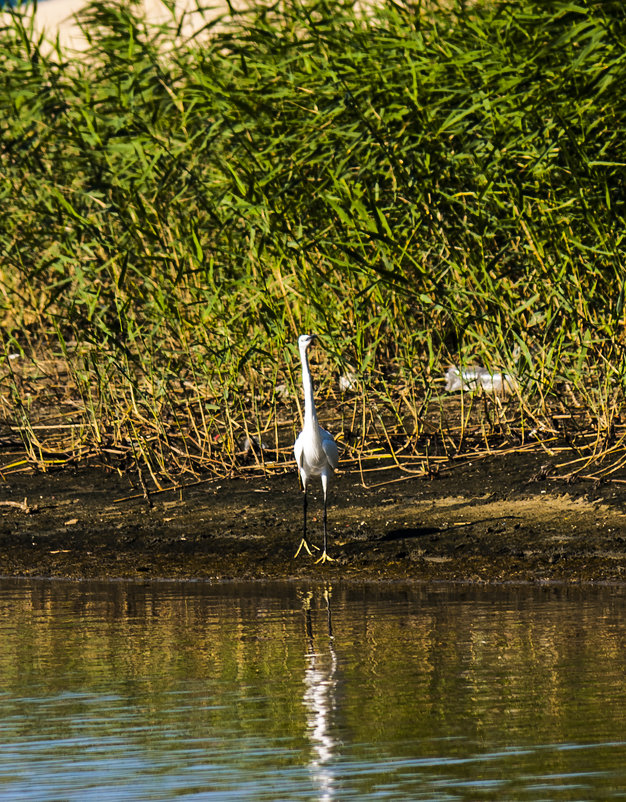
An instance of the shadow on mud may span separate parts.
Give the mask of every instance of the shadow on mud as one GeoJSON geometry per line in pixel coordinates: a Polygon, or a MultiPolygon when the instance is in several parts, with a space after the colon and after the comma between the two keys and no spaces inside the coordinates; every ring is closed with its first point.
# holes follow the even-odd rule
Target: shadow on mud
{"type": "Polygon", "coordinates": [[[405,539],[414,539],[424,537],[435,534],[439,534],[441,530],[439,527],[430,527],[426,526],[422,527],[416,527],[409,526],[392,529],[386,532],[381,539],[384,542],[404,540],[405,539]]]}

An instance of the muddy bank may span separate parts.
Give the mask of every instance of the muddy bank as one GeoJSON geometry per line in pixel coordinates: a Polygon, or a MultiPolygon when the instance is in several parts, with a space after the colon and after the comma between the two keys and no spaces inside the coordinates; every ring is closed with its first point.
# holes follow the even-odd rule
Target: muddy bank
{"type": "MultiPolygon", "coordinates": [[[[387,471],[367,476],[369,487],[363,487],[359,474],[343,473],[334,485],[329,514],[333,563],[317,566],[309,556],[292,557],[300,538],[301,499],[295,474],[202,483],[181,491],[154,495],[151,510],[143,498],[126,498],[138,492],[125,477],[98,469],[64,470],[52,474],[10,474],[0,486],[0,502],[27,501],[28,512],[14,505],[0,504],[0,574],[89,578],[143,577],[224,579],[231,578],[286,578],[413,579],[419,581],[515,582],[524,581],[626,581],[626,492],[624,484],[567,484],[545,476],[545,455],[518,455],[483,459],[458,466],[437,478],[394,481],[401,476],[387,471]]],[[[311,539],[321,543],[321,497],[316,494],[310,499],[311,539]]]]}

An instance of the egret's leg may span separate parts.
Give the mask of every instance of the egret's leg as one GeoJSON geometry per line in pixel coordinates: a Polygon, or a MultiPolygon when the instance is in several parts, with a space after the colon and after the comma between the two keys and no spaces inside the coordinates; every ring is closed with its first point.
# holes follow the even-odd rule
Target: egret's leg
{"type": "Polygon", "coordinates": [[[330,561],[334,561],[334,558],[329,557],[327,553],[327,490],[328,482],[327,477],[323,475],[322,480],[324,505],[323,512],[323,549],[322,554],[315,563],[330,561]]]}
{"type": "MultiPolygon", "coordinates": [[[[307,497],[307,486],[303,482],[303,536],[294,557],[297,557],[302,549],[304,548],[307,553],[312,556],[311,545],[308,541],[307,536],[307,508],[308,504],[307,497]]],[[[314,545],[313,548],[317,548],[314,545]]]]}

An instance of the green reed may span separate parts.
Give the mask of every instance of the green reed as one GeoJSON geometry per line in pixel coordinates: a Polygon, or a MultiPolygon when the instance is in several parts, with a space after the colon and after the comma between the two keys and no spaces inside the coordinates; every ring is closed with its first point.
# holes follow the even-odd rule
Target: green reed
{"type": "Polygon", "coordinates": [[[296,415],[299,377],[293,342],[302,330],[316,330],[327,346],[319,372],[322,398],[337,411],[357,452],[376,441],[389,454],[391,435],[418,438],[437,432],[462,447],[470,430],[508,443],[563,434],[582,454],[601,454],[623,437],[624,341],[624,173],[626,12],[620,2],[385,3],[361,10],[353,2],[290,1],[216,18],[207,12],[207,28],[185,39],[177,16],[158,26],[141,19],[133,3],[93,2],[80,17],[89,45],[80,57],[36,38],[23,11],[9,12],[0,34],[0,250],[0,300],[5,346],[2,392],[4,417],[33,443],[33,423],[83,426],[70,447],[62,429],[52,427],[41,450],[107,456],[145,464],[155,482],[183,471],[236,469],[242,440],[253,434],[269,441],[279,461],[296,415]],[[447,403],[438,380],[447,365],[476,363],[516,374],[520,388],[509,401],[447,403]],[[343,396],[337,388],[337,376],[352,371],[357,383],[343,396]]]}

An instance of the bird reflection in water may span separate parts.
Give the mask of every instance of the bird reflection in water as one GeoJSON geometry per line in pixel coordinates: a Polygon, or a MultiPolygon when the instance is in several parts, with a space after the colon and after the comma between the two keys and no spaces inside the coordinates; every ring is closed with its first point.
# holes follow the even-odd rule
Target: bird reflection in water
{"type": "Polygon", "coordinates": [[[339,754],[340,741],[336,735],[335,718],[336,709],[337,663],[332,625],[331,602],[332,586],[326,585],[322,592],[327,612],[327,628],[328,640],[319,635],[317,646],[314,632],[312,606],[315,594],[311,590],[302,596],[307,644],[303,703],[306,711],[307,731],[311,746],[311,757],[309,763],[311,778],[318,792],[318,799],[327,802],[337,797],[337,780],[334,762],[339,754]]]}

